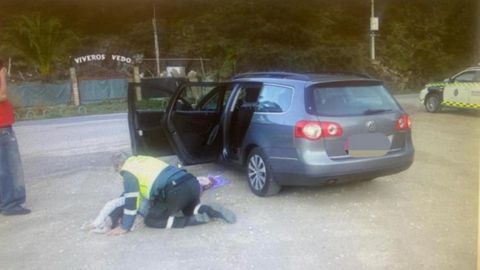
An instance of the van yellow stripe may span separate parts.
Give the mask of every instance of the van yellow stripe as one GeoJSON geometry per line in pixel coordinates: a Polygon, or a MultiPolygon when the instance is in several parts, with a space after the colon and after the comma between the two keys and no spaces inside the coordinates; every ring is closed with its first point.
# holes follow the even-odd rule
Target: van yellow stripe
{"type": "Polygon", "coordinates": [[[480,104],[466,103],[458,102],[448,101],[444,101],[440,104],[447,106],[453,107],[464,108],[480,109],[480,104]]]}

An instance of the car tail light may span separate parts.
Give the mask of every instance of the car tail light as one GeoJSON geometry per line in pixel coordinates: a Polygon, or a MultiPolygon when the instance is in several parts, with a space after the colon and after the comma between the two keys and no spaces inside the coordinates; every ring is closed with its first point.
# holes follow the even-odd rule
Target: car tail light
{"type": "Polygon", "coordinates": [[[295,126],[295,138],[305,138],[311,140],[316,140],[321,138],[332,137],[338,137],[342,135],[343,131],[340,125],[336,123],[330,122],[308,121],[298,121],[295,126]]]}
{"type": "Polygon", "coordinates": [[[411,121],[409,116],[407,115],[409,114],[404,114],[398,118],[396,122],[395,129],[398,131],[403,131],[410,130],[411,126],[411,121]]]}

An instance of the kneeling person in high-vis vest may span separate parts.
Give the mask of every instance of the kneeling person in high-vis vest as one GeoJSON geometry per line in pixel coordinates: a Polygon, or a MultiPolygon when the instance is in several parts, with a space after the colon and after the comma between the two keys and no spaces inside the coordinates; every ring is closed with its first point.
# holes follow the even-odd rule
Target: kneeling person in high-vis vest
{"type": "Polygon", "coordinates": [[[111,235],[123,234],[131,230],[140,205],[141,200],[147,200],[149,206],[148,210],[144,211],[146,226],[157,228],[182,228],[186,226],[197,225],[206,223],[213,219],[219,218],[224,220],[228,223],[234,223],[236,219],[235,215],[230,211],[217,205],[204,205],[200,204],[201,187],[195,176],[182,169],[177,168],[155,158],[146,156],[129,156],[122,152],[113,155],[112,160],[115,170],[120,173],[123,179],[125,203],[123,216],[121,225],[108,233],[111,235]],[[183,216],[176,215],[179,211],[183,211],[183,216]]]}

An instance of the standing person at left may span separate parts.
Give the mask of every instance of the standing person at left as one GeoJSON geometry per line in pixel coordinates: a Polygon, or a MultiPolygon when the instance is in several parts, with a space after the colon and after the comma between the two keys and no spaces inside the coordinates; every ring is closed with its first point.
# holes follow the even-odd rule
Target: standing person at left
{"type": "Polygon", "coordinates": [[[13,108],[7,97],[7,72],[3,60],[0,58],[0,213],[6,216],[15,215],[24,215],[30,213],[30,210],[25,208],[21,205],[25,202],[26,198],[23,170],[21,163],[20,155],[16,138],[12,126],[14,122],[14,117],[13,108]]]}

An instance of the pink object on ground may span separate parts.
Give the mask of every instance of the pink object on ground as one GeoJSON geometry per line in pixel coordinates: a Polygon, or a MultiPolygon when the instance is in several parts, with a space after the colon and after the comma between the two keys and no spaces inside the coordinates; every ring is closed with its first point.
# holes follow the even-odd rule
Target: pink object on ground
{"type": "Polygon", "coordinates": [[[212,183],[212,187],[211,185],[210,189],[215,189],[228,184],[230,183],[230,181],[222,176],[223,175],[218,175],[214,176],[210,175],[208,177],[212,183]]]}

